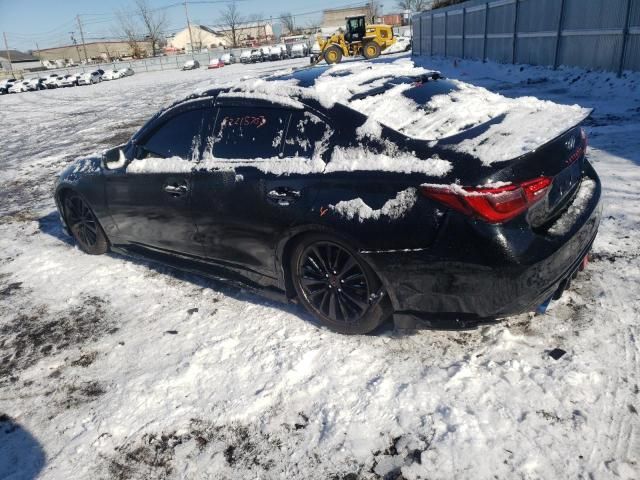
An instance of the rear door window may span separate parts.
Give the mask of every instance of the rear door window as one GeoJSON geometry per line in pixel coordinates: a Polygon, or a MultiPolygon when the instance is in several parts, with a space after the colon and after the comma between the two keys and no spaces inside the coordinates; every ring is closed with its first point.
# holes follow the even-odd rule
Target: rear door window
{"type": "Polygon", "coordinates": [[[197,161],[200,156],[200,137],[207,114],[210,110],[202,108],[200,109],[185,111],[177,114],[169,119],[154,132],[142,145],[142,158],[155,157],[168,158],[177,156],[187,160],[197,161]]]}
{"type": "Polygon", "coordinates": [[[291,115],[290,111],[279,108],[259,107],[223,107],[219,109],[213,132],[213,156],[217,158],[232,159],[248,159],[271,158],[281,156],[284,137],[291,115]]]}
{"type": "Polygon", "coordinates": [[[283,157],[297,157],[312,158],[315,156],[322,156],[327,149],[329,140],[333,133],[332,129],[324,121],[314,114],[307,111],[293,111],[284,147],[283,157]]]}

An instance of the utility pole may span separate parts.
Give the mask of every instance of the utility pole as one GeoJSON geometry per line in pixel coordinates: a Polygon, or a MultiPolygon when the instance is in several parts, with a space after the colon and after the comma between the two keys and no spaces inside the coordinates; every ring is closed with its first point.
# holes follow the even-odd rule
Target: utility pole
{"type": "Polygon", "coordinates": [[[80,15],[77,15],[76,17],[79,29],[81,35],[81,39],[83,47],[85,59],[85,61],[88,65],[88,58],[84,37],[81,20],[80,19],[80,15]]]}
{"type": "Polygon", "coordinates": [[[13,71],[11,59],[11,55],[9,50],[8,45],[6,34],[6,32],[3,32],[4,42],[8,60],[9,62],[9,69],[12,77],[15,78],[13,71]]]}
{"type": "Polygon", "coordinates": [[[185,13],[188,27],[192,56],[194,51],[193,46],[193,41],[191,27],[189,18],[187,0],[184,1],[185,13]]]}
{"type": "Polygon", "coordinates": [[[78,46],[77,41],[74,35],[74,34],[73,30],[72,32],[69,32],[71,36],[71,39],[76,49],[78,57],[78,61],[80,64],[81,60],[81,56],[80,51],[78,46]]]}

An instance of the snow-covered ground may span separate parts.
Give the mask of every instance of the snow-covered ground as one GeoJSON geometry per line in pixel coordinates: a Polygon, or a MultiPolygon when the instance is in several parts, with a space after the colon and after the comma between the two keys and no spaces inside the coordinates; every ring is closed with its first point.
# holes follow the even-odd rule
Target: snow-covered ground
{"type": "Polygon", "coordinates": [[[320,329],[294,307],[271,303],[242,290],[115,255],[93,257],[82,254],[62,233],[50,194],[55,174],[76,157],[122,142],[159,108],[215,79],[223,81],[308,62],[304,59],[261,65],[235,65],[214,71],[153,72],[93,86],[0,97],[0,395],[0,478],[29,479],[230,478],[343,479],[640,478],[639,353],[640,275],[640,74],[618,79],[612,74],[439,60],[421,60],[424,67],[510,97],[526,96],[597,109],[586,125],[590,140],[589,156],[603,179],[606,205],[590,266],[544,316],[523,315],[471,331],[380,332],[373,336],[346,337],[320,329]],[[567,352],[556,360],[549,353],[556,349],[567,352]]]}

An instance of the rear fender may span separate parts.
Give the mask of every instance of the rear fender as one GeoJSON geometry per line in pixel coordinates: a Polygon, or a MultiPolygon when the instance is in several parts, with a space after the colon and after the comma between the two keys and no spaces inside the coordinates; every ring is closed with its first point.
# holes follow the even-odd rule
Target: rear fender
{"type": "MultiPolygon", "coordinates": [[[[289,256],[298,240],[307,234],[318,233],[324,233],[344,242],[355,250],[361,252],[363,248],[359,241],[354,237],[343,232],[321,224],[307,224],[294,227],[287,232],[281,239],[276,247],[275,258],[275,269],[278,273],[280,286],[286,293],[287,299],[292,299],[295,295],[295,290],[289,280],[290,276],[289,267],[289,256]]],[[[371,255],[360,255],[360,259],[366,263],[376,274],[380,280],[391,301],[394,310],[398,308],[398,302],[395,296],[394,289],[388,278],[381,272],[376,263],[372,261],[371,255]]]]}

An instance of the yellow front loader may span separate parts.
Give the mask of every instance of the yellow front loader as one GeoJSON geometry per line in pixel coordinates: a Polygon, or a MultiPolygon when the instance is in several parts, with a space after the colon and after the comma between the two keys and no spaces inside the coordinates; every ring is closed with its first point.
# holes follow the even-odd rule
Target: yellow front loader
{"type": "Polygon", "coordinates": [[[343,57],[349,57],[362,55],[367,59],[377,58],[381,52],[395,43],[392,27],[388,25],[378,24],[365,25],[365,16],[347,17],[345,33],[338,31],[327,39],[318,36],[318,43],[321,51],[315,56],[311,56],[311,63],[315,65],[324,59],[329,64],[339,63],[343,57]]]}

